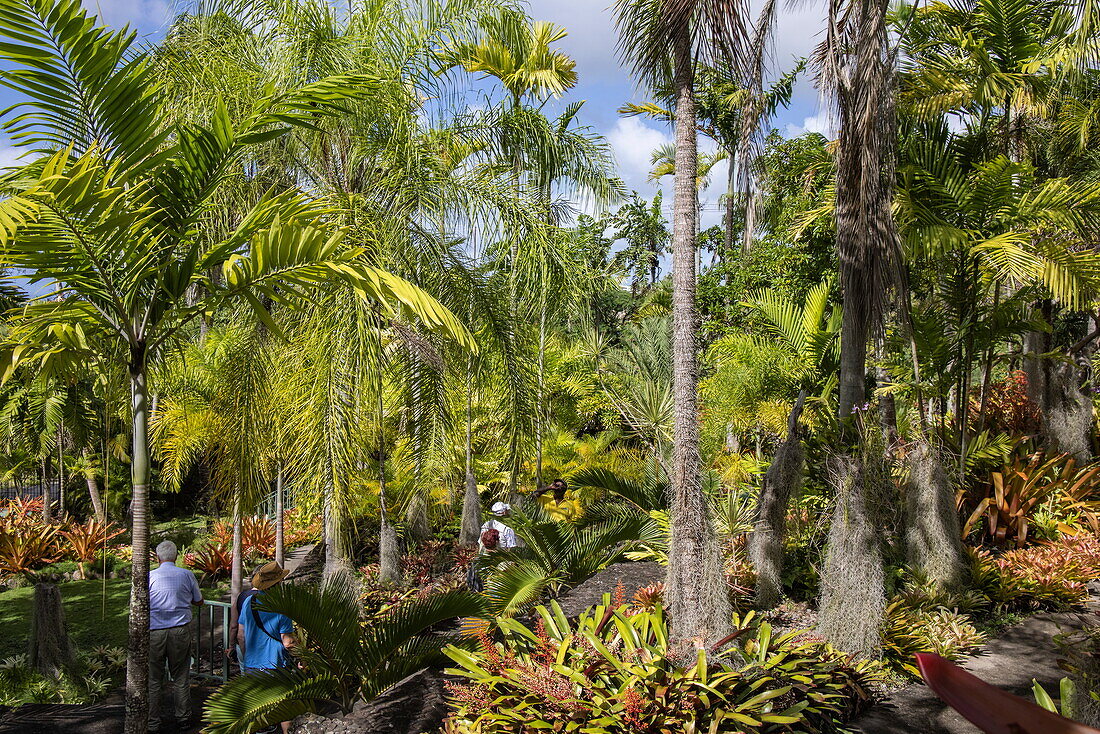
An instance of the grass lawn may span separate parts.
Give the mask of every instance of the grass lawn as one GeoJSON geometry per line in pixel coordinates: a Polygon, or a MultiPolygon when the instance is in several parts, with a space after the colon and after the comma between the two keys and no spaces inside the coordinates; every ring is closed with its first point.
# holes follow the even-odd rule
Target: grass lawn
{"type": "MultiPolygon", "coordinates": [[[[126,642],[129,604],[129,579],[116,579],[106,581],[106,616],[103,615],[103,581],[97,580],[67,582],[59,586],[71,639],[79,650],[85,651],[100,645],[124,647],[126,642]]],[[[30,633],[30,620],[34,591],[33,585],[0,593],[0,628],[6,631],[0,637],[0,659],[26,652],[30,633]]]]}
{"type": "MultiPolygon", "coordinates": [[[[103,580],[76,581],[59,584],[70,636],[78,650],[85,651],[101,645],[125,647],[127,634],[130,580],[126,578],[108,580],[106,586],[106,615],[103,614],[103,580]]],[[[30,633],[30,620],[34,590],[33,585],[0,593],[0,631],[0,660],[26,652],[30,633]]],[[[201,589],[206,599],[219,599],[224,589],[201,589]]]]}

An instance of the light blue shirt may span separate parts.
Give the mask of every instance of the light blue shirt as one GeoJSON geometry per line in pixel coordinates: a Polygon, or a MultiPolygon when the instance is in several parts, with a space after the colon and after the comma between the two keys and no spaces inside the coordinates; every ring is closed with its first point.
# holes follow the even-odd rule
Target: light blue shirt
{"type": "Polygon", "coordinates": [[[160,566],[149,573],[150,612],[150,630],[155,630],[181,626],[190,623],[192,618],[191,606],[200,602],[202,598],[195,575],[191,571],[177,567],[173,562],[160,562],[160,566]]]}

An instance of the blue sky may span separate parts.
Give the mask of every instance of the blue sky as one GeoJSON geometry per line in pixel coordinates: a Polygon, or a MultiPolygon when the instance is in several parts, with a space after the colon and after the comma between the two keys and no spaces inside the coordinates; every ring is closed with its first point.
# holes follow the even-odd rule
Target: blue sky
{"type": "MultiPolygon", "coordinates": [[[[628,185],[648,197],[653,195],[657,186],[647,180],[651,150],[671,138],[668,129],[653,121],[636,118],[621,118],[616,111],[626,101],[644,101],[616,56],[616,37],[610,10],[611,0],[529,0],[530,13],[535,19],[552,21],[566,28],[569,35],[559,43],[560,48],[576,59],[580,83],[561,101],[550,102],[547,111],[552,113],[565,102],[586,100],[581,119],[607,138],[614,150],[622,176],[628,185]]],[[[164,32],[176,9],[190,4],[185,0],[83,0],[85,6],[98,13],[105,22],[118,26],[130,24],[148,41],[156,41],[164,32]]],[[[823,26],[822,3],[802,3],[799,8],[782,11],[775,40],[772,67],[777,73],[790,68],[796,58],[807,55],[816,43],[823,26]]],[[[780,113],[772,125],[791,136],[806,131],[825,131],[827,124],[818,102],[818,96],[808,78],[800,82],[790,109],[780,113]]],[[[725,169],[715,168],[712,188],[703,194],[704,204],[703,225],[708,226],[719,221],[717,198],[721,192],[725,169]]],[[[13,160],[16,152],[0,137],[0,166],[13,160]]],[[[0,90],[0,105],[6,106],[16,101],[10,93],[0,90]]],[[[671,198],[666,189],[666,207],[671,198]]]]}

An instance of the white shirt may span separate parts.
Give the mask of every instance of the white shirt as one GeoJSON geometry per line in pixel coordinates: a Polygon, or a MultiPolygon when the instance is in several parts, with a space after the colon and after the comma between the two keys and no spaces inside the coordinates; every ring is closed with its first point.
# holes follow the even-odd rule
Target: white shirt
{"type": "MultiPolygon", "coordinates": [[[[500,520],[494,518],[487,521],[481,527],[481,532],[491,529],[496,529],[499,534],[499,543],[498,547],[504,549],[513,548],[517,546],[517,541],[514,531],[500,520]]],[[[482,548],[481,543],[479,537],[479,548],[482,548]]]]}

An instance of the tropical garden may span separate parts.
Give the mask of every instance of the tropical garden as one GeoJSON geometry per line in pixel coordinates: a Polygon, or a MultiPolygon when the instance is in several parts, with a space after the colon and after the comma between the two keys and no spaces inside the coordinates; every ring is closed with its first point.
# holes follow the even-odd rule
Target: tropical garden
{"type": "MultiPolygon", "coordinates": [[[[1100,573],[1100,470],[1094,366],[1100,358],[1100,9],[1080,0],[829,1],[817,51],[782,68],[774,62],[775,27],[787,8],[719,0],[616,0],[617,55],[648,101],[623,100],[620,113],[669,129],[673,143],[652,151],[652,180],[672,179],[671,207],[624,184],[610,144],[587,123],[575,61],[559,47],[569,29],[539,20],[511,0],[204,0],[185,4],[155,44],[104,24],[78,0],[7,0],[0,5],[0,82],[20,99],[0,120],[21,157],[0,175],[0,584],[0,712],[29,703],[87,704],[124,689],[126,733],[148,727],[149,574],[157,542],[172,539],[209,600],[235,600],[257,562],[313,557],[318,573],[270,590],[263,605],[294,621],[296,666],[232,676],[205,701],[203,731],[248,733],[284,721],[350,714],[425,669],[439,673],[443,713],[409,732],[844,732],[872,704],[919,678],[917,653],[959,660],[1028,614],[1084,609],[1100,573]],[[784,134],[774,123],[798,84],[813,84],[835,120],[835,134],[784,134]],[[610,569],[649,568],[655,575],[638,589],[612,583],[600,602],[574,611],[565,600],[610,569]],[[485,552],[480,529],[495,502],[509,503],[517,547],[485,552]],[[561,477],[576,511],[554,516],[533,495],[561,477]],[[701,191],[720,191],[721,223],[702,227],[701,191]],[[67,635],[61,654],[37,643],[46,616],[67,635]]],[[[1039,705],[1100,726],[1100,633],[1063,640],[1066,674],[1061,691],[1036,691],[1039,705]]]]}

